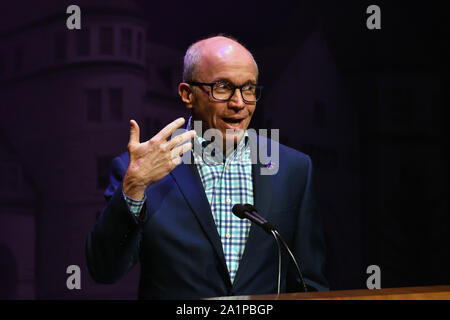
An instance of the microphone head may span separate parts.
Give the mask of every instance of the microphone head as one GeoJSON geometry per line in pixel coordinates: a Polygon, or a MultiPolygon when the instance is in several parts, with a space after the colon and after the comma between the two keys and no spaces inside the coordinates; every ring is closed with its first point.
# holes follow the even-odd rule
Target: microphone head
{"type": "Polygon", "coordinates": [[[256,208],[252,205],[247,203],[248,204],[244,204],[243,206],[245,211],[250,212],[257,212],[256,208]]]}
{"type": "Polygon", "coordinates": [[[232,209],[233,214],[239,218],[242,219],[246,218],[244,213],[246,210],[244,206],[245,205],[239,204],[235,204],[232,209]]]}

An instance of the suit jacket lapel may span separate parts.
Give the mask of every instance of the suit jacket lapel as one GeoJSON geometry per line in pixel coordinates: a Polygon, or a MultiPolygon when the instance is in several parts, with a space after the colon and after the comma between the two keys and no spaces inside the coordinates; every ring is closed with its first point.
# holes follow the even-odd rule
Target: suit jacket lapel
{"type": "Polygon", "coordinates": [[[230,286],[231,284],[226,264],[221,241],[217,229],[211,210],[210,206],[208,201],[197,169],[194,164],[186,165],[187,164],[182,164],[172,170],[171,174],[181,191],[185,199],[198,220],[202,228],[217,254],[225,272],[230,286]]]}
{"type": "MultiPolygon", "coordinates": [[[[268,164],[262,164],[258,157],[257,163],[252,165],[253,195],[254,193],[254,205],[258,211],[261,216],[266,218],[268,216],[272,200],[272,197],[275,180],[276,175],[262,175],[261,173],[263,168],[266,169],[268,164]]],[[[271,145],[267,143],[268,139],[266,138],[261,139],[258,135],[258,154],[261,153],[269,154],[271,145]]]]}

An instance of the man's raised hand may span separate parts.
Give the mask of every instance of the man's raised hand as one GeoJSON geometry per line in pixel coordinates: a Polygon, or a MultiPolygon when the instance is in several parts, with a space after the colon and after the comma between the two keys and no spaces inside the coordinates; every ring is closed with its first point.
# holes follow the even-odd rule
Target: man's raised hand
{"type": "Polygon", "coordinates": [[[179,135],[168,141],[167,140],[178,128],[184,124],[184,118],[179,118],[166,126],[156,135],[146,142],[140,143],[140,130],[136,121],[130,119],[130,137],[128,145],[128,151],[130,160],[128,168],[123,181],[123,191],[125,195],[133,199],[138,200],[143,199],[145,190],[150,185],[160,180],[169,174],[175,167],[181,163],[181,155],[192,148],[192,144],[190,141],[195,135],[195,131],[191,130],[179,135]],[[182,144],[187,141],[188,143],[182,144]]]}

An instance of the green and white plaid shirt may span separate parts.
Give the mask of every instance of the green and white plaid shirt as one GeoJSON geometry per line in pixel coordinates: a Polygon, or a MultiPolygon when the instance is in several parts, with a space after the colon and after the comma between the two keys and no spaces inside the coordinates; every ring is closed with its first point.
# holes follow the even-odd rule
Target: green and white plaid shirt
{"type": "MultiPolygon", "coordinates": [[[[205,148],[199,147],[193,149],[194,157],[194,161],[199,172],[204,188],[222,244],[223,249],[231,281],[233,282],[243,253],[248,236],[250,227],[250,221],[236,217],[232,212],[233,205],[239,203],[245,204],[246,203],[253,204],[253,196],[252,167],[250,153],[249,138],[246,131],[244,136],[239,143],[236,149],[227,157],[213,157],[207,152],[203,152],[199,155],[195,150],[200,150],[205,151],[205,148]],[[220,162],[217,158],[222,158],[220,162]]],[[[194,144],[205,145],[205,140],[197,135],[194,139],[194,144]]]]}

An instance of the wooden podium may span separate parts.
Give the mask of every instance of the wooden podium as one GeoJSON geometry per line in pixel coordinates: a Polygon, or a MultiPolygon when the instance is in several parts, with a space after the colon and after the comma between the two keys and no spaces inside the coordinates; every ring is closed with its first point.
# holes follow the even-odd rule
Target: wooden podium
{"type": "Polygon", "coordinates": [[[450,285],[440,286],[390,288],[370,290],[366,289],[330,291],[323,292],[293,293],[261,295],[223,297],[211,298],[207,300],[450,300],[450,285]]]}

